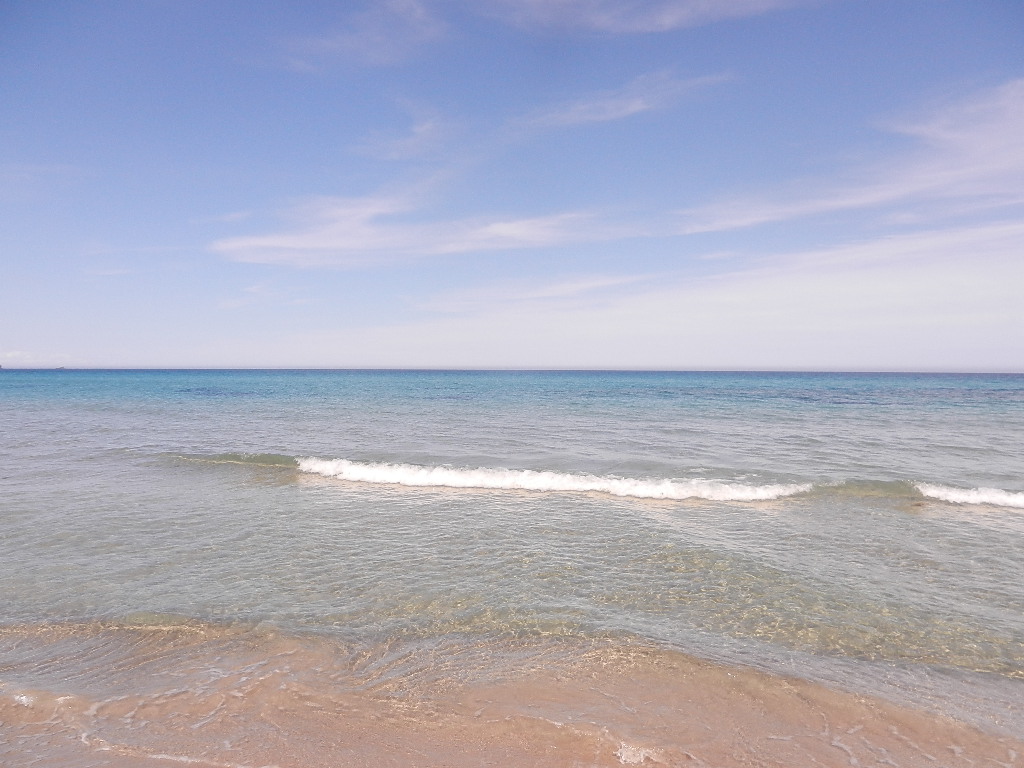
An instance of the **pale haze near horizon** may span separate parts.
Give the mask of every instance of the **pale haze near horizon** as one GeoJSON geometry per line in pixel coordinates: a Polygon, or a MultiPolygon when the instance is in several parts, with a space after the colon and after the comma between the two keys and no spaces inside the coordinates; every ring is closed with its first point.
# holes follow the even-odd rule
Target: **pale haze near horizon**
{"type": "Polygon", "coordinates": [[[561,0],[399,0],[363,3],[152,2],[7,2],[0,14],[0,366],[17,367],[279,367],[600,368],[1024,371],[1024,5],[1014,1],[749,0],[744,2],[561,0]]]}

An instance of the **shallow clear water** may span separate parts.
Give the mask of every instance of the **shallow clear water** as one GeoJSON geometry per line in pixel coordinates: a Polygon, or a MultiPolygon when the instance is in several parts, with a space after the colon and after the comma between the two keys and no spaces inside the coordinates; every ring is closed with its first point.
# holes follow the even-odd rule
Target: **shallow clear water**
{"type": "MultiPolygon", "coordinates": [[[[1006,733],[1024,733],[1024,376],[852,374],[277,371],[1,371],[0,376],[0,592],[4,597],[0,623],[10,627],[101,622],[159,624],[169,615],[221,625],[270,626],[368,647],[384,642],[488,644],[496,638],[615,642],[677,650],[705,659],[790,675],[949,713],[1006,733]]],[[[33,671],[0,659],[0,683],[29,685],[33,671]]]]}

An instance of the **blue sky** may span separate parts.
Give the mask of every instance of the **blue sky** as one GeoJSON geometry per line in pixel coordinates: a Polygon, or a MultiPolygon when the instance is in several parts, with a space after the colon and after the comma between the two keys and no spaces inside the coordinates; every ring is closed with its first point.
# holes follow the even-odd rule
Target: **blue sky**
{"type": "Polygon", "coordinates": [[[0,5],[0,363],[5,367],[469,367],[1024,371],[1024,5],[1017,0],[403,0],[267,3],[176,0],[9,2],[0,5]]]}

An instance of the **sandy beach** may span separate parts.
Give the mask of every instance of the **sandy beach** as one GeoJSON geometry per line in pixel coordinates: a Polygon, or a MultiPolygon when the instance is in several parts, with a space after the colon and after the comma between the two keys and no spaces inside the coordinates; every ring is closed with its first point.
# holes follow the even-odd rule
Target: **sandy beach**
{"type": "Polygon", "coordinates": [[[7,628],[0,632],[0,668],[48,682],[46,688],[6,685],[0,696],[0,756],[8,766],[44,765],[71,768],[181,764],[229,768],[373,766],[713,766],[717,768],[813,766],[1018,766],[1024,755],[1024,743],[1004,734],[986,733],[952,719],[745,668],[716,665],[670,651],[602,642],[447,639],[443,641],[347,647],[329,639],[282,634],[267,628],[229,628],[197,623],[139,627],[96,624],[7,628]]]}

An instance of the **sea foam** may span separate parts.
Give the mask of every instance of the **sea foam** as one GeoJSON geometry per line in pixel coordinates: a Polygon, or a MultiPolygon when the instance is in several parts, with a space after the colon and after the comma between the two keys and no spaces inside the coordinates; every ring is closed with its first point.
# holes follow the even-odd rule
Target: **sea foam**
{"type": "Polygon", "coordinates": [[[343,459],[328,460],[310,457],[296,460],[301,471],[349,481],[424,487],[440,487],[559,492],[597,492],[618,496],[657,499],[683,499],[696,498],[724,501],[748,501],[769,500],[809,491],[811,484],[780,484],[750,485],[705,479],[667,480],[636,479],[545,471],[484,468],[457,468],[442,466],[421,466],[408,464],[360,462],[343,459]]]}
{"type": "Polygon", "coordinates": [[[980,488],[964,489],[940,485],[922,483],[915,486],[924,496],[958,504],[981,504],[1024,509],[1024,492],[1013,492],[991,488],[980,488]]]}

